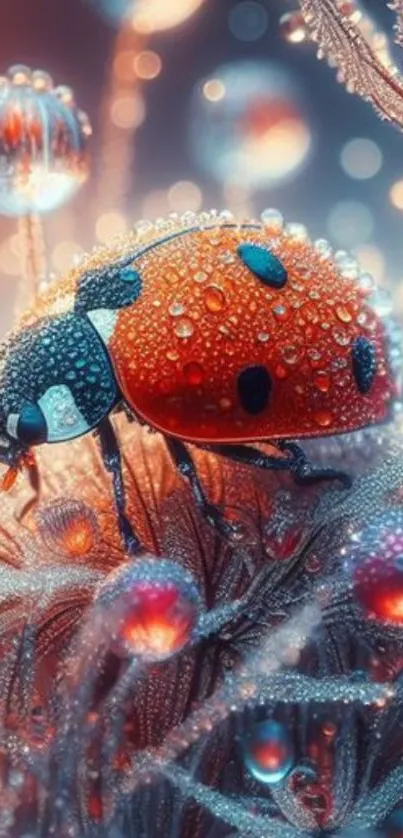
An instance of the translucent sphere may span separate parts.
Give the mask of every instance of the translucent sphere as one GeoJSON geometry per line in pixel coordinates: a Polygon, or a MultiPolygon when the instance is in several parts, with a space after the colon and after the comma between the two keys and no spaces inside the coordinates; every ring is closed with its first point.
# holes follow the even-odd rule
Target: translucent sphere
{"type": "Polygon", "coordinates": [[[32,71],[26,67],[20,65],[10,68],[6,77],[0,77],[0,213],[11,216],[48,212],[63,204],[73,196],[88,176],[89,166],[87,151],[87,142],[91,129],[88,117],[76,107],[72,90],[64,86],[54,88],[51,77],[43,71],[32,71]]]}
{"type": "Polygon", "coordinates": [[[110,575],[99,590],[96,604],[101,607],[103,624],[112,642],[112,648],[115,653],[123,657],[132,656],[148,661],[155,661],[167,659],[185,647],[191,639],[199,617],[200,609],[200,597],[194,578],[182,566],[169,560],[148,557],[125,565],[110,575]]]}
{"type": "Polygon", "coordinates": [[[132,22],[135,29],[145,34],[157,31],[169,29],[178,26],[194,13],[202,4],[205,0],[87,0],[106,20],[114,25],[119,25],[125,22],[132,22]]]}
{"type": "Polygon", "coordinates": [[[235,185],[256,190],[282,182],[296,174],[307,161],[312,144],[312,133],[302,106],[301,97],[294,83],[282,68],[266,62],[243,61],[219,67],[196,87],[190,117],[190,136],[191,148],[198,164],[218,181],[227,185],[235,185]]]}
{"type": "Polygon", "coordinates": [[[271,720],[257,723],[246,737],[243,744],[244,761],[247,768],[255,779],[266,784],[277,784],[285,778],[294,765],[294,751],[288,729],[284,724],[271,720]]]}
{"type": "Polygon", "coordinates": [[[385,620],[398,624],[403,624],[403,509],[392,509],[378,516],[362,532],[350,552],[346,565],[351,573],[355,598],[366,613],[376,619],[385,620]]]}

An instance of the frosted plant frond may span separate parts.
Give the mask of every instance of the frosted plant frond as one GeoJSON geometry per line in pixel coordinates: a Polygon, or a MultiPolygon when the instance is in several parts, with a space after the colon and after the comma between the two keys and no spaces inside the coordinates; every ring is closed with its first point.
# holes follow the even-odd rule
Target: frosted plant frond
{"type": "Polygon", "coordinates": [[[382,820],[388,816],[402,799],[403,779],[403,767],[400,765],[388,775],[386,779],[382,782],[371,792],[357,802],[351,813],[349,820],[349,826],[354,827],[367,828],[376,827],[382,820]]]}
{"type": "Polygon", "coordinates": [[[389,0],[388,4],[389,8],[396,12],[396,22],[394,27],[395,35],[395,41],[399,46],[403,46],[403,4],[402,0],[389,0]]]}
{"type": "Polygon", "coordinates": [[[401,441],[393,439],[386,453],[383,463],[369,474],[365,474],[356,478],[352,489],[347,496],[340,499],[340,492],[332,490],[322,497],[317,507],[315,517],[319,521],[326,520],[327,525],[334,521],[351,519],[354,521],[363,522],[376,515],[390,504],[390,495],[395,491],[400,490],[403,485],[403,462],[401,441]]]}
{"type": "MultiPolygon", "coordinates": [[[[357,24],[343,13],[334,0],[299,0],[308,34],[318,47],[318,56],[326,57],[330,65],[338,69],[338,79],[344,83],[349,92],[356,93],[371,104],[381,118],[390,121],[403,129],[403,82],[391,66],[385,66],[372,44],[367,41],[357,24]]],[[[401,2],[398,2],[397,9],[399,13],[397,37],[401,41],[402,26],[401,21],[402,17],[401,2]]]]}
{"type": "Polygon", "coordinates": [[[279,809],[289,823],[299,830],[315,830],[317,824],[314,817],[307,807],[302,804],[294,793],[289,784],[280,784],[273,786],[271,793],[273,798],[279,809]]]}
{"type": "MultiPolygon", "coordinates": [[[[240,830],[242,835],[252,838],[296,838],[296,832],[293,827],[283,824],[276,818],[263,817],[248,812],[244,805],[233,798],[229,798],[195,780],[183,769],[176,765],[166,770],[166,777],[176,785],[186,798],[190,798],[206,808],[217,817],[240,830]]],[[[305,832],[298,830],[298,835],[302,837],[305,832]]]]}
{"type": "MultiPolygon", "coordinates": [[[[364,705],[382,703],[393,698],[395,690],[391,684],[363,683],[348,677],[315,678],[290,671],[279,672],[283,662],[281,648],[284,652],[284,635],[290,644],[292,632],[299,625],[298,634],[294,634],[294,642],[290,646],[295,649],[295,637],[299,637],[300,646],[304,645],[308,637],[303,637],[300,614],[298,623],[297,618],[290,620],[291,624],[272,633],[271,637],[254,655],[250,655],[239,671],[228,677],[225,683],[201,707],[189,714],[186,720],[168,733],[161,747],[145,749],[134,756],[122,782],[121,787],[124,794],[132,793],[144,780],[144,775],[152,774],[169,765],[191,746],[225,720],[232,713],[260,705],[280,703],[289,704],[300,704],[337,702],[350,703],[357,702],[364,705]]],[[[307,608],[301,613],[312,627],[312,610],[307,608]]]]}
{"type": "Polygon", "coordinates": [[[330,817],[330,824],[336,826],[346,822],[354,802],[355,780],[357,773],[358,760],[357,747],[357,738],[350,735],[354,724],[353,711],[352,707],[346,707],[344,711],[339,736],[339,744],[335,751],[335,759],[333,788],[334,802],[333,811],[330,817]]]}

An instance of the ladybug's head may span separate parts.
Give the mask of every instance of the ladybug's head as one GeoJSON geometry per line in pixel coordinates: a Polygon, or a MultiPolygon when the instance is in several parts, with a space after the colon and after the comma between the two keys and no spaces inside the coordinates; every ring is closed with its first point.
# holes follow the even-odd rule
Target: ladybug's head
{"type": "Polygon", "coordinates": [[[0,464],[7,466],[7,470],[0,479],[0,488],[7,490],[11,488],[14,483],[19,471],[26,467],[30,468],[35,467],[35,460],[31,446],[44,440],[39,438],[39,432],[38,427],[34,426],[33,419],[34,417],[31,405],[29,409],[22,412],[22,417],[12,414],[0,423],[0,464]],[[25,420],[25,425],[22,419],[28,411],[29,422],[25,420]],[[37,436],[35,437],[35,427],[37,436]]]}

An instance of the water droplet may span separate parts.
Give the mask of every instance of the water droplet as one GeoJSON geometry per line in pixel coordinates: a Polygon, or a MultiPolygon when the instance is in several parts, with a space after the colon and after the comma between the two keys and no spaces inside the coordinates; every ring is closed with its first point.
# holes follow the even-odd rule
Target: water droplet
{"type": "Polygon", "coordinates": [[[328,241],[324,239],[317,239],[314,244],[315,249],[323,259],[329,258],[332,254],[332,249],[328,241]]]}
{"type": "Polygon", "coordinates": [[[325,372],[319,371],[314,378],[314,383],[317,389],[324,393],[327,393],[331,387],[331,379],[329,375],[325,372]]]}
{"type": "Polygon", "coordinates": [[[232,407],[232,403],[230,399],[224,397],[220,399],[219,404],[221,409],[224,410],[228,410],[232,407]]]}
{"type": "Polygon", "coordinates": [[[287,42],[292,43],[300,43],[306,40],[306,27],[302,12],[291,11],[293,12],[287,12],[280,17],[280,27],[281,33],[287,42]]]}
{"type": "Polygon", "coordinates": [[[370,298],[369,303],[375,311],[380,317],[384,317],[389,315],[392,311],[393,307],[393,303],[392,298],[390,294],[387,290],[378,288],[370,298]]]}
{"type": "Polygon", "coordinates": [[[227,326],[224,325],[220,325],[218,329],[219,332],[227,337],[231,337],[231,333],[227,326]]]}
{"type": "Polygon", "coordinates": [[[265,226],[271,229],[277,230],[281,230],[284,222],[282,214],[275,209],[269,208],[263,211],[261,215],[261,220],[265,226]]]}
{"type": "Polygon", "coordinates": [[[192,336],[194,331],[194,326],[191,320],[185,318],[177,322],[174,330],[176,335],[181,338],[187,338],[192,336]]]}
{"type": "Polygon", "coordinates": [[[349,258],[339,263],[340,271],[343,278],[350,279],[357,279],[359,274],[359,270],[358,265],[355,259],[349,258]]]}
{"type": "Polygon", "coordinates": [[[305,241],[308,236],[306,227],[302,224],[296,223],[290,222],[292,223],[287,224],[285,229],[289,237],[296,241],[305,241]]]}
{"type": "Polygon", "coordinates": [[[326,410],[319,410],[314,413],[314,419],[317,425],[321,427],[325,428],[330,426],[333,418],[331,412],[326,410]]]}
{"type": "Polygon", "coordinates": [[[224,251],[220,254],[219,261],[223,263],[224,264],[231,264],[235,262],[236,260],[236,255],[231,251],[225,250],[227,251],[224,251]]]}
{"type": "Polygon", "coordinates": [[[201,283],[205,281],[208,278],[208,274],[204,271],[198,271],[194,276],[194,280],[199,283],[201,283]]]}
{"type": "Polygon", "coordinates": [[[207,310],[212,313],[218,313],[224,308],[225,304],[225,296],[222,290],[215,286],[209,286],[206,290],[204,296],[204,300],[207,310]]]}
{"type": "Polygon", "coordinates": [[[170,305],[169,309],[169,313],[173,316],[175,317],[180,316],[185,313],[185,307],[182,303],[174,302],[170,305]]]}
{"type": "Polygon", "coordinates": [[[266,343],[269,339],[269,335],[267,332],[261,331],[257,334],[257,340],[262,343],[266,343]]]}
{"type": "Polygon", "coordinates": [[[135,224],[134,228],[137,233],[141,236],[142,236],[153,230],[153,226],[151,222],[147,220],[141,219],[135,224]]]}
{"type": "Polygon", "coordinates": [[[279,783],[287,776],[294,764],[294,754],[292,742],[288,728],[283,724],[272,720],[256,723],[244,741],[244,761],[248,770],[257,781],[270,785],[279,783]]]}
{"type": "Polygon", "coordinates": [[[280,320],[284,320],[287,318],[288,314],[286,307],[282,305],[277,305],[273,308],[273,312],[276,317],[280,320]]]}
{"type": "Polygon", "coordinates": [[[336,372],[342,369],[344,369],[347,365],[347,360],[344,358],[336,358],[331,361],[331,370],[336,372]]]}
{"type": "Polygon", "coordinates": [[[299,359],[299,351],[297,347],[293,345],[289,345],[284,347],[282,351],[283,358],[285,363],[289,365],[293,365],[297,363],[299,359]]]}
{"type": "Polygon", "coordinates": [[[286,378],[288,374],[288,372],[285,367],[280,364],[278,364],[275,369],[275,376],[279,379],[281,380],[286,378]]]}
{"type": "Polygon", "coordinates": [[[369,291],[373,290],[375,284],[374,281],[373,277],[368,273],[362,273],[359,277],[359,284],[362,289],[366,291],[369,291]]]}
{"type": "Polygon", "coordinates": [[[335,340],[340,346],[347,346],[350,342],[350,336],[347,330],[340,328],[334,328],[332,333],[335,340]]]}
{"type": "Polygon", "coordinates": [[[220,211],[218,215],[218,221],[219,223],[224,225],[233,224],[235,223],[235,217],[231,210],[227,210],[229,209],[225,209],[221,211],[220,211]]]}
{"type": "Polygon", "coordinates": [[[319,350],[318,350],[314,347],[310,348],[308,348],[307,353],[308,356],[313,363],[314,364],[321,360],[322,356],[319,350]]]}
{"type": "Polygon", "coordinates": [[[344,323],[348,323],[351,322],[352,318],[351,312],[349,310],[346,306],[340,305],[336,307],[335,312],[336,310],[336,315],[340,321],[344,323]]]}
{"type": "Polygon", "coordinates": [[[186,380],[189,384],[193,386],[197,386],[201,384],[204,378],[204,371],[202,366],[197,362],[188,362],[183,368],[183,373],[186,380]]]}
{"type": "Polygon", "coordinates": [[[221,240],[220,232],[218,228],[217,230],[212,230],[210,233],[208,241],[209,243],[212,247],[216,247],[220,244],[221,240]]]}

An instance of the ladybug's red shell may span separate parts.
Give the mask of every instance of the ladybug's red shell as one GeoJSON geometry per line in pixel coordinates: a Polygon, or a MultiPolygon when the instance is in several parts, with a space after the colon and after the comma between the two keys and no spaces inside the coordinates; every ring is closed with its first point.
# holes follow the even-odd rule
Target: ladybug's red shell
{"type": "MultiPolygon", "coordinates": [[[[159,239],[132,263],[142,278],[143,290],[136,304],[119,312],[109,350],[120,386],[128,403],[149,424],[169,434],[196,442],[225,442],[311,436],[345,432],[385,420],[394,386],[386,357],[384,325],[366,301],[366,294],[355,282],[342,277],[334,262],[323,258],[310,243],[298,241],[285,234],[273,236],[264,227],[244,225],[185,231],[165,241],[159,239]],[[281,262],[288,275],[283,288],[272,288],[260,280],[241,259],[238,248],[248,242],[268,248],[281,262]],[[376,369],[368,393],[361,393],[353,373],[352,351],[355,341],[363,337],[373,346],[376,369]],[[255,369],[267,371],[270,386],[266,401],[257,399],[250,410],[240,400],[240,383],[243,372],[255,369]]],[[[256,387],[261,385],[257,374],[256,387]]]]}
{"type": "Polygon", "coordinates": [[[333,259],[324,257],[311,243],[256,223],[239,226],[213,224],[208,227],[151,232],[141,241],[130,235],[103,252],[97,253],[43,298],[32,315],[23,320],[25,327],[44,314],[60,313],[74,305],[74,295],[81,276],[93,270],[102,271],[125,260],[141,276],[142,288],[136,303],[115,311],[112,331],[107,340],[108,351],[124,398],[138,416],[162,432],[193,442],[228,442],[305,437],[346,432],[386,420],[395,389],[387,354],[385,326],[368,302],[368,295],[355,280],[344,278],[333,259]],[[287,273],[283,287],[272,287],[263,281],[240,256],[240,246],[253,244],[275,255],[287,273]],[[360,340],[372,348],[374,365],[368,387],[361,388],[354,365],[354,348],[360,340]],[[241,386],[248,377],[249,403],[241,386]]]}

